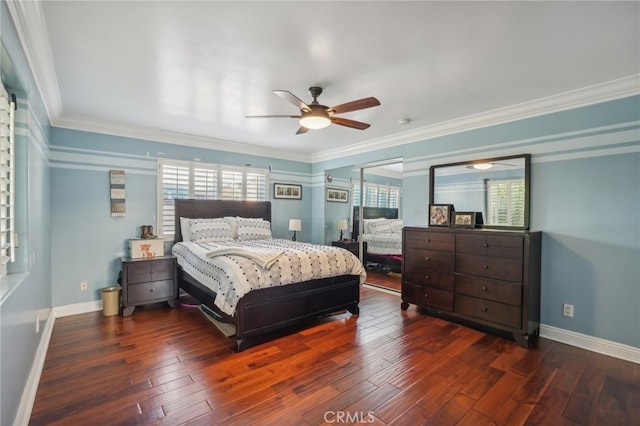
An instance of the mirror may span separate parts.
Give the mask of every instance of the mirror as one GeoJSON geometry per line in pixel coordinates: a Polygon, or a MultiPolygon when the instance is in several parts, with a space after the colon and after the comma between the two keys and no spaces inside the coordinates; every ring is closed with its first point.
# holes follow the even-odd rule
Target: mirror
{"type": "Polygon", "coordinates": [[[482,213],[483,222],[482,227],[492,228],[529,229],[530,165],[530,154],[494,158],[431,166],[430,170],[430,187],[429,204],[453,204],[455,212],[478,212],[482,213]]]}

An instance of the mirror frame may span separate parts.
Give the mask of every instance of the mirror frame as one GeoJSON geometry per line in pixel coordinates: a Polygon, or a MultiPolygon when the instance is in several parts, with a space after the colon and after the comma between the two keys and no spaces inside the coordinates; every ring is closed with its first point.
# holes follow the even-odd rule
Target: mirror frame
{"type": "Polygon", "coordinates": [[[524,225],[520,226],[482,225],[477,226],[481,228],[496,229],[519,230],[529,230],[530,202],[530,172],[531,154],[521,154],[519,155],[515,155],[483,159],[444,164],[430,166],[429,171],[429,204],[434,204],[434,181],[436,169],[441,168],[455,166],[467,165],[513,159],[524,159],[524,178],[525,186],[524,225]]]}

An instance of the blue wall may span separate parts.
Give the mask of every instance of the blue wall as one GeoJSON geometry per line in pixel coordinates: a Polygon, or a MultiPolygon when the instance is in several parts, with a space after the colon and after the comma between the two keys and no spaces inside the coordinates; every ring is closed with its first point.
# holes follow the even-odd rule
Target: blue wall
{"type": "Polygon", "coordinates": [[[0,281],[0,425],[13,424],[27,379],[31,370],[35,355],[43,333],[36,333],[36,321],[41,331],[50,312],[52,291],[50,278],[51,266],[50,250],[51,246],[50,201],[50,170],[48,162],[49,125],[41,98],[38,92],[4,2],[0,6],[0,34],[2,42],[2,58],[0,65],[6,88],[18,95],[18,108],[16,128],[16,161],[18,169],[16,173],[16,214],[20,245],[17,251],[16,263],[9,266],[11,273],[0,281]]]}

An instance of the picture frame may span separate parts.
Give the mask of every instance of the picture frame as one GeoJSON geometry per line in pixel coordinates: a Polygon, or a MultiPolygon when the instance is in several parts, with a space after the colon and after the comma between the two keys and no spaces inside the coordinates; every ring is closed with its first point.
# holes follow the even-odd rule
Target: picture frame
{"type": "Polygon", "coordinates": [[[451,221],[453,214],[454,210],[454,206],[451,204],[429,204],[429,226],[442,227],[447,227],[451,226],[451,221]]]}
{"type": "Polygon", "coordinates": [[[302,185],[290,184],[274,183],[274,187],[273,194],[274,199],[281,199],[302,200],[302,185]]]}
{"type": "Polygon", "coordinates": [[[453,212],[452,227],[463,228],[474,228],[476,225],[476,212],[453,212]]]}
{"type": "Polygon", "coordinates": [[[330,202],[336,202],[349,203],[349,191],[341,189],[333,188],[327,188],[327,195],[326,200],[330,202]]]}

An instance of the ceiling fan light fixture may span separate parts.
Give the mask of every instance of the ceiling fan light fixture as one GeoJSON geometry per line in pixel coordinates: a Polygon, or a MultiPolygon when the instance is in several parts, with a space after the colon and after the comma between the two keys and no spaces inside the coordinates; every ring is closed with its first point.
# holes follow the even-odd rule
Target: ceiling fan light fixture
{"type": "Polygon", "coordinates": [[[314,130],[328,127],[331,123],[331,121],[324,113],[315,111],[310,111],[312,112],[303,113],[298,123],[305,128],[314,130]]]}
{"type": "Polygon", "coordinates": [[[493,167],[493,164],[491,163],[478,163],[473,165],[473,168],[479,170],[485,170],[489,169],[493,167]]]}

